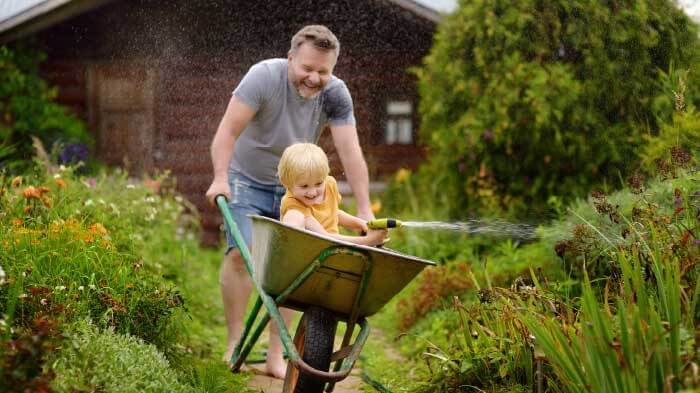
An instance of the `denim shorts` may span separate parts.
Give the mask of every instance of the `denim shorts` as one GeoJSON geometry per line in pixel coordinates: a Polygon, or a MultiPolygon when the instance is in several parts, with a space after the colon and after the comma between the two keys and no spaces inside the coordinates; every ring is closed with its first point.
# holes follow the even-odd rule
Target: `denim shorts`
{"type": "MultiPolygon", "coordinates": [[[[272,185],[262,184],[255,181],[237,171],[231,170],[229,173],[229,183],[231,194],[231,198],[228,204],[229,210],[231,211],[233,219],[246,244],[250,247],[252,235],[252,221],[249,215],[259,215],[275,219],[279,219],[280,209],[280,202],[285,193],[285,188],[280,185],[272,185]]],[[[236,243],[227,224],[225,224],[225,231],[228,245],[226,255],[234,248],[240,247],[236,243]]]]}

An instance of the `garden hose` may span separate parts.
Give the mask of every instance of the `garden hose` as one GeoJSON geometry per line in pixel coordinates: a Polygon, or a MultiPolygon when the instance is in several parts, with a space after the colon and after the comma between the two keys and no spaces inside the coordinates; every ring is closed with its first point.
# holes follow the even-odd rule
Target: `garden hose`
{"type": "Polygon", "coordinates": [[[382,229],[399,228],[404,224],[400,221],[395,219],[389,218],[379,218],[381,219],[376,219],[368,221],[367,225],[369,229],[382,229]]]}

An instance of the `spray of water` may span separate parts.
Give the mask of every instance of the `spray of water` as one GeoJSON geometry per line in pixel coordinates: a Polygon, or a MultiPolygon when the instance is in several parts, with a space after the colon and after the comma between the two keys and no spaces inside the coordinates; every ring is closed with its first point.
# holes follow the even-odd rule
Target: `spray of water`
{"type": "Polygon", "coordinates": [[[510,238],[524,241],[536,239],[535,227],[529,224],[513,223],[501,220],[475,220],[459,222],[450,222],[430,221],[426,222],[412,221],[402,221],[402,226],[407,228],[454,231],[474,235],[501,238],[510,238]]]}

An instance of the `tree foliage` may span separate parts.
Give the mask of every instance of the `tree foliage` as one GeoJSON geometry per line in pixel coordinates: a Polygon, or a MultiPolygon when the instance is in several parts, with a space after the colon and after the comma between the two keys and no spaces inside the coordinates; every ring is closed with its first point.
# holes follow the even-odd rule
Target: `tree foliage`
{"type": "MultiPolygon", "coordinates": [[[[452,196],[451,215],[457,217],[478,211],[538,212],[545,208],[548,196],[559,195],[566,199],[585,195],[594,185],[615,184],[635,165],[646,135],[656,135],[663,117],[671,117],[674,101],[661,87],[660,74],[672,68],[690,69],[688,86],[694,87],[694,68],[699,51],[697,26],[670,0],[646,0],[637,1],[529,0],[514,2],[502,0],[462,0],[458,9],[439,26],[432,49],[417,72],[421,99],[422,140],[429,148],[428,163],[422,167],[420,176],[425,182],[438,183],[440,192],[452,196]]],[[[695,92],[687,92],[690,100],[695,92]]]]}
{"type": "Polygon", "coordinates": [[[16,169],[32,155],[32,136],[39,138],[47,147],[58,147],[56,143],[64,145],[75,143],[88,143],[90,139],[84,124],[60,105],[55,102],[58,92],[56,88],[51,88],[38,74],[39,65],[45,56],[41,53],[25,45],[19,45],[13,48],[0,45],[0,168],[16,169]]]}

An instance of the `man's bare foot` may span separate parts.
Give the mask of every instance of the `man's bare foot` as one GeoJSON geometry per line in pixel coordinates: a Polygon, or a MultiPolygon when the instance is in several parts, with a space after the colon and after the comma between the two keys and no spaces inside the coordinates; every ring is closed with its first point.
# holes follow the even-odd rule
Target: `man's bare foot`
{"type": "Polygon", "coordinates": [[[269,359],[266,362],[266,367],[265,369],[267,374],[272,377],[279,379],[284,379],[286,374],[286,367],[287,369],[286,362],[281,358],[277,360],[273,360],[269,359]]]}
{"type": "Polygon", "coordinates": [[[236,343],[235,342],[233,343],[229,343],[225,352],[222,358],[223,361],[227,363],[231,362],[230,361],[235,348],[236,343]]]}

